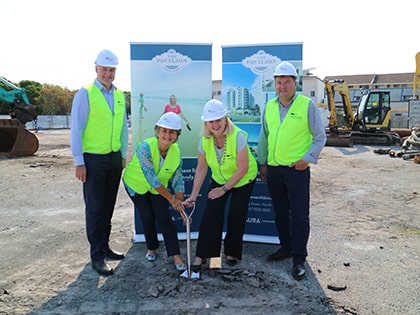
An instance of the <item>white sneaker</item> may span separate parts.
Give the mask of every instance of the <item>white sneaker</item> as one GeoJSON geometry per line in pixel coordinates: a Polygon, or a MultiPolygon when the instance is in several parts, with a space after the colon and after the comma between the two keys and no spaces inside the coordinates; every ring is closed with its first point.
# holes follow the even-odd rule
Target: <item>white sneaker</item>
{"type": "Polygon", "coordinates": [[[150,254],[147,253],[146,255],[146,259],[151,262],[156,260],[156,255],[150,254]]]}

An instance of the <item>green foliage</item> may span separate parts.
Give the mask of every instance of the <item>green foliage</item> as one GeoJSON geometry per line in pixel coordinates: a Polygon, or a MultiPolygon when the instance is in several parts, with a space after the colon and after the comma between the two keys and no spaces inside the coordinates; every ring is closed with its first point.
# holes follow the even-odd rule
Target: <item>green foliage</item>
{"type": "MultiPolygon", "coordinates": [[[[56,85],[44,84],[35,81],[23,80],[18,83],[12,83],[19,87],[24,88],[30,103],[35,106],[35,109],[38,115],[69,115],[71,112],[73,98],[77,90],[71,90],[56,85]]],[[[124,91],[127,113],[131,114],[131,92],[124,91]]],[[[10,104],[7,102],[0,101],[0,115],[8,115],[10,104]]]]}
{"type": "Polygon", "coordinates": [[[31,104],[35,106],[35,108],[38,104],[40,92],[42,88],[42,84],[38,82],[34,81],[22,80],[24,81],[20,81],[19,86],[26,89],[25,90],[25,91],[31,104]]]}
{"type": "Polygon", "coordinates": [[[45,84],[42,88],[40,92],[39,101],[39,107],[42,112],[38,112],[38,115],[67,115],[71,113],[71,109],[73,97],[74,97],[75,91],[71,91],[66,88],[62,88],[59,86],[45,84]]]}

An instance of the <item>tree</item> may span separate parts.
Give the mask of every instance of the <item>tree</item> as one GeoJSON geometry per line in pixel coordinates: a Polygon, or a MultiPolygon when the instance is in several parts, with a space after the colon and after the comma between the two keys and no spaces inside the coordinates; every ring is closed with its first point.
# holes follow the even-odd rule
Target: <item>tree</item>
{"type": "Polygon", "coordinates": [[[44,84],[41,90],[39,98],[39,102],[40,112],[38,112],[38,115],[42,114],[45,115],[66,115],[70,114],[71,110],[72,102],[74,95],[76,91],[71,91],[66,88],[63,88],[59,86],[44,84]]]}
{"type": "MultiPolygon", "coordinates": [[[[30,103],[35,106],[35,109],[38,115],[70,115],[71,111],[72,103],[75,94],[78,90],[71,90],[56,85],[44,84],[35,81],[23,80],[18,83],[20,84],[12,83],[19,87],[24,88],[30,103]]],[[[124,91],[126,106],[127,115],[131,113],[131,92],[127,91],[124,91]]],[[[0,115],[7,115],[9,112],[10,103],[0,101],[0,115]]],[[[10,88],[5,86],[0,83],[5,90],[10,90],[10,88]]]]}

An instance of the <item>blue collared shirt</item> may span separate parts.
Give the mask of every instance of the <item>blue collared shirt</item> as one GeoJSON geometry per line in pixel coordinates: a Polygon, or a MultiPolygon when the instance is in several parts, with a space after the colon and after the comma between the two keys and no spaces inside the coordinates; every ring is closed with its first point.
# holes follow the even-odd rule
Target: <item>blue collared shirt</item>
{"type": "MultiPolygon", "coordinates": [[[[75,166],[84,165],[82,138],[83,133],[86,127],[90,109],[87,90],[83,87],[78,90],[73,99],[71,115],[71,150],[73,155],[75,166]]],[[[101,90],[113,114],[114,112],[114,93],[115,87],[114,84],[108,92],[103,85],[95,78],[94,84],[101,90]]],[[[121,136],[121,148],[120,150],[123,158],[127,158],[128,140],[128,130],[126,112],[124,114],[124,121],[121,136]]]]}

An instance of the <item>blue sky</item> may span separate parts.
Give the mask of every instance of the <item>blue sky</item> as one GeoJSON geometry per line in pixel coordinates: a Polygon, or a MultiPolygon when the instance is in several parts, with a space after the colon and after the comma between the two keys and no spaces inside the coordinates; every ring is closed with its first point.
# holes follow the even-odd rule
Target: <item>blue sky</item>
{"type": "Polygon", "coordinates": [[[0,55],[0,75],[14,82],[26,79],[76,89],[95,78],[94,61],[99,51],[105,48],[116,53],[120,61],[115,84],[124,90],[131,90],[130,42],[175,43],[212,43],[212,79],[222,80],[222,46],[298,42],[303,42],[303,69],[316,68],[311,71],[321,79],[328,75],[341,75],[415,72],[415,54],[420,51],[420,43],[417,38],[418,24],[418,12],[411,1],[368,1],[356,0],[339,4],[332,0],[316,1],[306,0],[285,2],[269,0],[249,3],[237,0],[224,1],[220,0],[206,1],[183,0],[175,1],[162,0],[158,2],[130,0],[115,1],[105,0],[79,0],[67,1],[45,0],[0,0],[0,7],[3,34],[0,55]]]}

